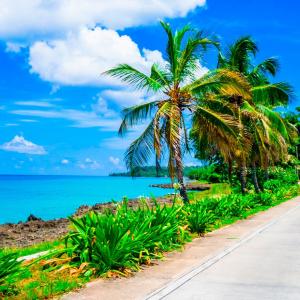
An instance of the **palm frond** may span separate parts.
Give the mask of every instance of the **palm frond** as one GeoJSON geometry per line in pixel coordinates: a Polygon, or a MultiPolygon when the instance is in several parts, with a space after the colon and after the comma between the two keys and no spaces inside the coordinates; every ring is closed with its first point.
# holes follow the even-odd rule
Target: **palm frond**
{"type": "Polygon", "coordinates": [[[129,127],[131,127],[137,124],[141,121],[145,120],[150,117],[150,116],[153,111],[157,106],[160,101],[153,101],[151,102],[145,103],[127,108],[126,108],[122,111],[123,119],[121,124],[119,128],[119,135],[123,136],[127,131],[129,127]]]}
{"type": "Polygon", "coordinates": [[[127,64],[121,64],[105,72],[104,73],[104,74],[109,75],[113,77],[118,78],[122,81],[134,87],[139,90],[153,91],[157,91],[163,88],[163,85],[158,81],[153,78],[150,77],[127,64]]]}
{"type": "Polygon", "coordinates": [[[155,150],[153,146],[154,138],[153,140],[154,130],[154,122],[152,121],[141,135],[135,140],[132,143],[126,151],[125,153],[125,157],[124,159],[127,167],[131,172],[131,173],[134,177],[134,171],[136,167],[146,165],[149,160],[155,153],[155,150]]]}
{"type": "Polygon", "coordinates": [[[273,76],[275,76],[279,68],[279,62],[277,58],[273,57],[272,57],[265,60],[261,63],[256,66],[250,74],[250,77],[252,73],[252,76],[256,74],[262,73],[267,75],[270,74],[273,76]]]}
{"type": "MultiPolygon", "coordinates": [[[[167,35],[168,38],[166,50],[167,55],[169,64],[170,64],[170,69],[173,75],[174,74],[177,67],[177,53],[178,49],[176,49],[176,46],[174,41],[174,37],[170,24],[169,24],[162,21],[160,22],[167,35]]],[[[185,29],[186,31],[188,30],[186,29],[185,29]]]]}
{"type": "Polygon", "coordinates": [[[228,57],[228,62],[231,68],[244,74],[247,73],[250,66],[250,57],[251,53],[254,57],[255,56],[258,50],[258,48],[256,44],[250,36],[245,36],[247,37],[242,37],[239,39],[230,47],[228,57]]]}
{"type": "Polygon", "coordinates": [[[240,73],[233,71],[225,69],[217,69],[206,74],[197,80],[190,84],[182,88],[183,91],[189,91],[191,94],[203,96],[208,93],[215,93],[224,96],[240,96],[246,99],[251,99],[250,87],[247,81],[240,73]]]}
{"type": "Polygon", "coordinates": [[[288,84],[284,82],[281,82],[277,83],[269,83],[256,86],[252,87],[251,91],[253,95],[253,101],[258,104],[270,105],[271,106],[287,105],[289,101],[290,98],[293,97],[293,91],[292,87],[288,84]]]}

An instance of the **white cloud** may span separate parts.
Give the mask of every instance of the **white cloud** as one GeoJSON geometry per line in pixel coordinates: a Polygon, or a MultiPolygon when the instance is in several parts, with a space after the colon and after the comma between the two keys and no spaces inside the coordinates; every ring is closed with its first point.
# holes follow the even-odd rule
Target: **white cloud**
{"type": "Polygon", "coordinates": [[[15,127],[20,125],[16,123],[15,123],[7,123],[3,126],[8,127],[15,127]]]}
{"type": "Polygon", "coordinates": [[[120,124],[121,120],[119,117],[110,115],[110,117],[106,117],[102,112],[93,110],[94,108],[92,105],[92,109],[88,110],[66,109],[57,107],[57,109],[47,110],[13,110],[9,113],[30,117],[36,117],[54,119],[62,119],[67,120],[72,122],[71,127],[83,128],[98,127],[105,131],[116,131],[120,124]]]}
{"type": "Polygon", "coordinates": [[[62,159],[61,162],[61,164],[66,165],[67,165],[71,162],[67,159],[62,159]]]}
{"type": "Polygon", "coordinates": [[[39,121],[32,119],[21,119],[18,121],[26,123],[35,123],[39,121]]]}
{"type": "Polygon", "coordinates": [[[5,151],[15,152],[28,154],[39,155],[43,155],[47,154],[47,153],[44,147],[33,143],[27,140],[22,136],[20,136],[16,135],[12,140],[0,146],[0,150],[1,149],[5,151]]]}
{"type": "Polygon", "coordinates": [[[7,42],[6,45],[6,52],[18,53],[21,52],[22,48],[26,47],[24,45],[24,44],[17,43],[13,42],[7,42]]]}
{"type": "Polygon", "coordinates": [[[164,63],[160,51],[153,51],[144,49],[141,53],[136,43],[132,41],[130,37],[126,35],[121,35],[114,30],[104,29],[97,27],[94,29],[83,28],[80,29],[78,33],[70,33],[66,39],[53,40],[49,42],[41,41],[35,42],[30,48],[30,54],[29,63],[31,67],[31,72],[36,73],[44,80],[57,84],[66,85],[120,85],[120,81],[107,76],[101,74],[119,63],[127,63],[143,71],[147,71],[154,62],[164,63]]]}
{"type": "Polygon", "coordinates": [[[0,36],[7,38],[41,36],[41,37],[62,34],[68,31],[73,30],[82,26],[94,26],[98,24],[102,26],[115,29],[119,29],[151,23],[164,18],[184,17],[189,12],[198,7],[205,5],[205,0],[126,0],[128,1],[112,0],[108,1],[102,0],[53,0],[49,1],[45,0],[0,0],[1,9],[0,16],[0,36]]]}
{"type": "Polygon", "coordinates": [[[25,106],[42,107],[54,107],[55,105],[47,101],[17,101],[13,104],[21,106],[25,106]]]}
{"type": "Polygon", "coordinates": [[[102,91],[100,95],[104,98],[117,104],[122,107],[128,107],[139,104],[143,103],[145,100],[145,95],[143,92],[139,91],[133,91],[125,89],[115,90],[111,89],[107,89],[103,91],[102,91]]]}
{"type": "Polygon", "coordinates": [[[101,168],[101,164],[95,160],[92,159],[88,157],[89,158],[86,158],[83,162],[79,162],[78,165],[78,167],[85,170],[86,169],[96,170],[101,168]]]}
{"type": "Polygon", "coordinates": [[[99,114],[105,117],[116,117],[117,115],[116,111],[113,110],[109,108],[107,103],[105,99],[99,94],[97,96],[98,98],[96,103],[92,105],[92,108],[94,112],[99,114]]]}
{"type": "Polygon", "coordinates": [[[117,157],[110,156],[109,159],[109,160],[114,166],[118,166],[120,163],[120,159],[117,157]]]}

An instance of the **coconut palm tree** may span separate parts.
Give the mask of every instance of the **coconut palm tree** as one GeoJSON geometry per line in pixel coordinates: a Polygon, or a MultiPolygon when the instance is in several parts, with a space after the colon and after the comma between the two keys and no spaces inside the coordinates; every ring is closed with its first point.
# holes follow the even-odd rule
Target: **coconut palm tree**
{"type": "Polygon", "coordinates": [[[251,88],[251,92],[252,96],[250,101],[242,98],[233,98],[229,99],[236,116],[247,130],[251,137],[252,146],[248,156],[238,160],[242,192],[245,192],[246,178],[246,166],[250,165],[254,185],[257,192],[261,191],[260,190],[256,174],[256,169],[258,165],[266,169],[270,163],[283,159],[287,154],[287,148],[293,134],[291,128],[278,113],[272,110],[275,106],[287,104],[292,94],[292,89],[286,82],[271,83],[269,78],[276,75],[279,65],[277,58],[269,58],[257,65],[253,65],[253,60],[258,50],[256,43],[249,37],[242,37],[232,44],[224,55],[220,51],[218,62],[218,67],[236,71],[242,74],[247,80],[251,88]]]}
{"type": "Polygon", "coordinates": [[[168,168],[172,181],[175,177],[180,184],[180,194],[185,202],[188,202],[186,190],[183,179],[183,157],[185,152],[189,150],[187,118],[195,111],[205,122],[205,128],[209,134],[230,135],[234,136],[237,124],[231,116],[213,111],[207,106],[200,106],[197,100],[199,96],[218,94],[229,97],[234,96],[249,97],[248,85],[245,81],[237,72],[227,69],[218,69],[207,73],[199,78],[200,58],[210,45],[218,45],[202,33],[191,29],[189,25],[173,33],[169,24],[160,22],[167,36],[167,44],[164,65],[152,64],[150,74],[146,74],[126,64],[119,65],[109,70],[105,74],[118,78],[137,89],[150,93],[156,100],[124,109],[122,122],[118,133],[123,136],[129,128],[143,121],[148,120],[149,124],[144,131],[130,146],[125,154],[126,165],[132,171],[137,166],[146,164],[152,156],[156,156],[157,161],[161,161],[164,151],[168,150],[168,168]]]}

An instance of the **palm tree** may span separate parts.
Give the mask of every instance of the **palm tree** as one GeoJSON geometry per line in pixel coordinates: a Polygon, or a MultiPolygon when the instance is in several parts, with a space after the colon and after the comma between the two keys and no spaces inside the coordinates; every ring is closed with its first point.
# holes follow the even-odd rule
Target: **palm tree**
{"type": "Polygon", "coordinates": [[[256,43],[249,37],[242,37],[230,46],[226,54],[219,53],[218,67],[225,68],[241,73],[247,80],[251,88],[252,97],[250,101],[242,98],[231,98],[229,101],[234,109],[236,116],[247,130],[247,132],[251,137],[252,146],[250,150],[250,155],[239,160],[240,177],[242,189],[245,193],[246,177],[246,166],[250,164],[253,181],[256,192],[260,191],[256,173],[257,164],[266,169],[272,161],[277,161],[287,156],[287,147],[291,140],[292,133],[290,127],[278,113],[272,110],[275,106],[287,104],[292,93],[292,89],[288,84],[283,82],[275,83],[270,82],[269,77],[276,75],[279,65],[277,59],[273,58],[269,58],[257,65],[253,65],[253,60],[258,50],[256,43]]]}
{"type": "Polygon", "coordinates": [[[126,64],[119,65],[107,71],[106,74],[118,78],[137,89],[152,93],[156,100],[131,107],[123,110],[123,119],[118,133],[123,136],[129,128],[144,120],[151,120],[145,131],[130,146],[125,154],[126,166],[132,171],[138,166],[146,164],[152,156],[156,156],[157,161],[161,161],[163,152],[168,150],[168,168],[171,179],[177,178],[180,185],[180,194],[185,202],[189,202],[183,178],[183,154],[189,150],[188,131],[186,118],[195,112],[205,121],[207,131],[212,134],[216,131],[225,135],[235,134],[233,129],[236,123],[231,117],[225,114],[219,114],[208,107],[200,106],[196,99],[201,95],[220,94],[224,96],[235,96],[249,97],[248,86],[244,79],[237,72],[226,69],[218,69],[210,72],[197,79],[197,75],[200,65],[199,59],[209,46],[217,44],[201,32],[197,32],[186,26],[174,33],[168,24],[160,22],[167,36],[166,56],[164,65],[152,64],[150,75],[146,74],[126,64]]]}

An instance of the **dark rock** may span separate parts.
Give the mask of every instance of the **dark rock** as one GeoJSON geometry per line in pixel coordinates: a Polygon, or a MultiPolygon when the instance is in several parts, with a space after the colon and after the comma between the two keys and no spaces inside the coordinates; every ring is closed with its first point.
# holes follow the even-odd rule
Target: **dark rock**
{"type": "Polygon", "coordinates": [[[30,214],[27,219],[27,222],[34,221],[42,221],[42,219],[38,217],[34,216],[36,215],[30,214]]]}
{"type": "MultiPolygon", "coordinates": [[[[210,185],[209,184],[193,183],[187,183],[186,185],[186,189],[192,191],[202,191],[210,189],[210,185]]],[[[149,186],[154,187],[170,189],[173,189],[173,184],[154,184],[149,186]]]]}

